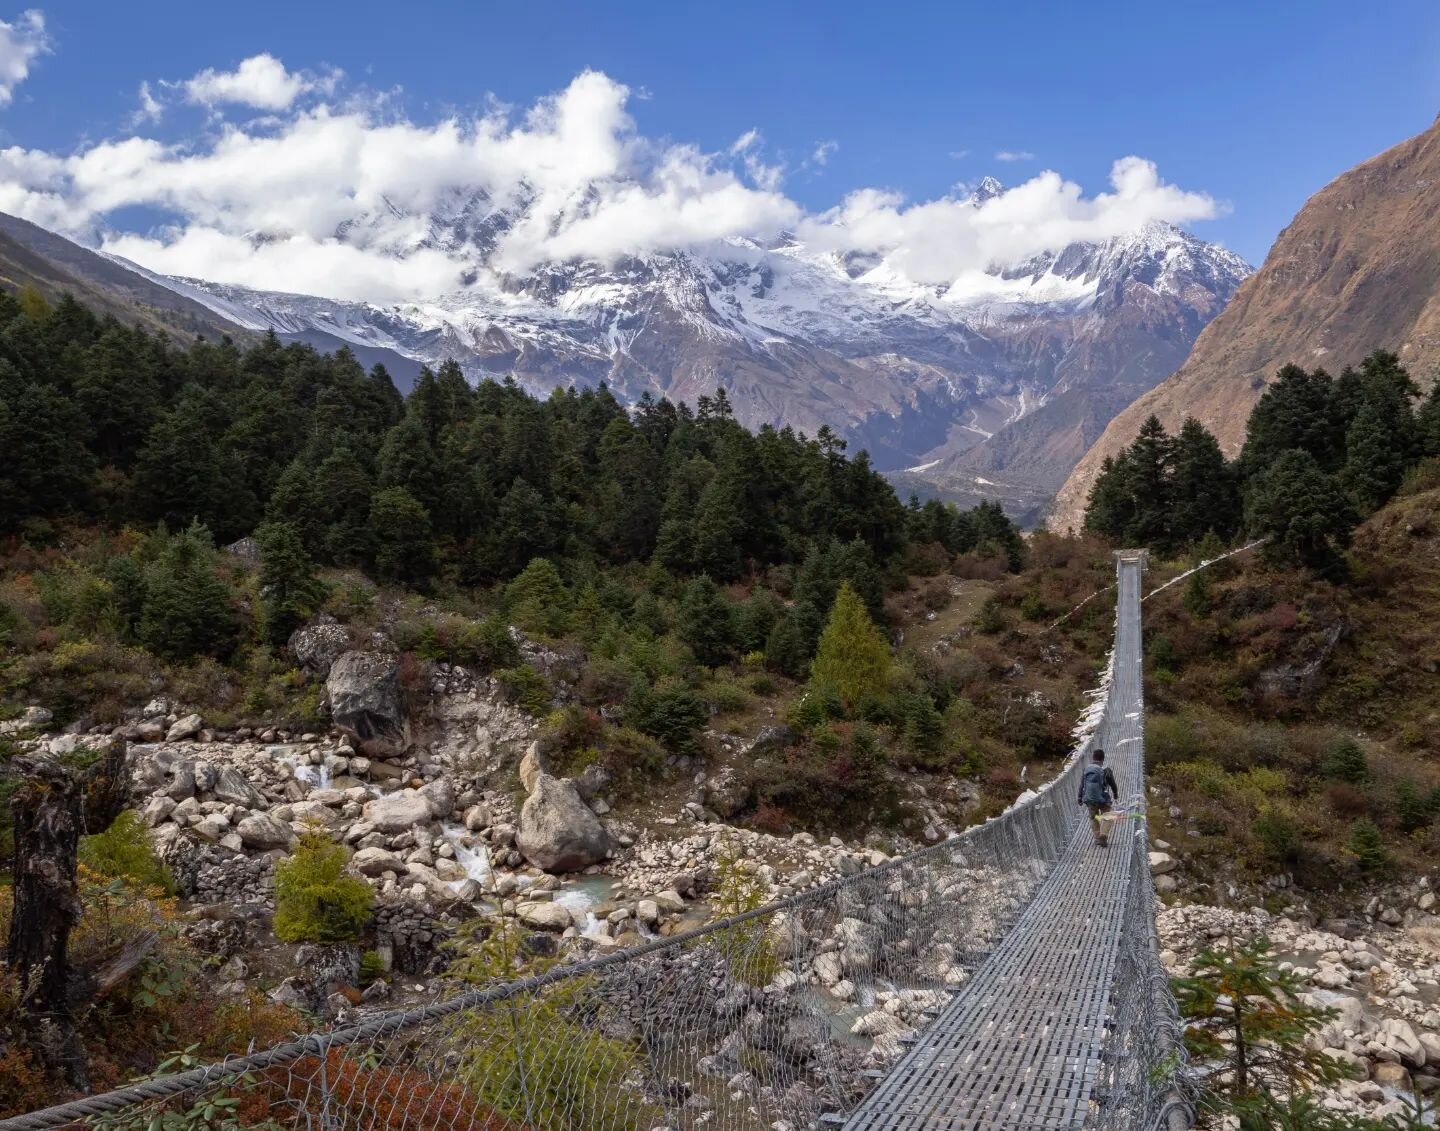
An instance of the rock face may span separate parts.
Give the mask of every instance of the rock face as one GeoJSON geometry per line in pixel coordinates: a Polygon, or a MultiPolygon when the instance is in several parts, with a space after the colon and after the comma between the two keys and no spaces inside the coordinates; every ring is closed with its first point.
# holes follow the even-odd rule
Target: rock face
{"type": "Polygon", "coordinates": [[[333,665],[350,647],[349,633],[345,627],[336,623],[316,623],[296,630],[288,640],[289,650],[303,669],[322,678],[327,677],[333,665]]]}
{"type": "Polygon", "coordinates": [[[391,756],[404,751],[408,741],[404,710],[400,695],[398,659],[394,656],[375,652],[349,651],[340,656],[330,669],[326,685],[333,720],[365,754],[372,756],[391,756]]]}
{"type": "Polygon", "coordinates": [[[590,808],[585,805],[572,783],[541,773],[536,779],[534,788],[521,810],[517,846],[531,864],[545,871],[555,873],[577,871],[604,860],[610,851],[608,834],[590,808]]]}
{"type": "Polygon", "coordinates": [[[1379,347],[1396,351],[1417,381],[1427,384],[1440,357],[1440,123],[1343,174],[1315,194],[1276,241],[1261,269],[1244,282],[1225,310],[1199,335],[1187,360],[1176,373],[1117,415],[1067,478],[1056,499],[1048,525],[1054,530],[1079,529],[1087,496],[1103,461],[1133,441],[1142,423],[1153,412],[1173,433],[1187,416],[1195,416],[1215,433],[1226,453],[1234,456],[1242,446],[1248,414],[1280,367],[1290,362],[1309,368],[1322,365],[1334,374],[1379,347]]]}

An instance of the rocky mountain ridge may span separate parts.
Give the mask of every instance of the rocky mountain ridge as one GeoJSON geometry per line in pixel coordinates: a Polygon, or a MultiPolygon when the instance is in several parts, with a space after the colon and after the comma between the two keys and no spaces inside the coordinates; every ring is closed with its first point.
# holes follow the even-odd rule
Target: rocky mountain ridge
{"type": "Polygon", "coordinates": [[[1200,333],[1188,358],[1177,372],[1116,415],[1060,488],[1048,525],[1057,531],[1079,527],[1089,491],[1104,460],[1132,442],[1145,418],[1154,413],[1168,429],[1177,431],[1186,416],[1195,416],[1214,433],[1229,456],[1242,446],[1248,415],[1279,368],[1288,363],[1339,371],[1377,349],[1394,350],[1423,388],[1431,386],[1440,363],[1440,173],[1440,121],[1427,130],[1342,174],[1312,196],[1276,241],[1260,270],[1244,281],[1231,303],[1200,333]]]}

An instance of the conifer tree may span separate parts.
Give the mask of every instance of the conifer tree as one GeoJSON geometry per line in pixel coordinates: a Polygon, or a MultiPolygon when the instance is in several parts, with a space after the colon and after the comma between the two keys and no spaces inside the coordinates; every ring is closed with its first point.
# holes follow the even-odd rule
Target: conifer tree
{"type": "Polygon", "coordinates": [[[883,697],[890,688],[894,666],[889,646],[853,588],[847,582],[841,584],[819,643],[810,674],[810,687],[820,692],[833,691],[848,709],[868,700],[883,697]]]}
{"type": "Polygon", "coordinates": [[[551,636],[562,635],[569,628],[570,595],[559,572],[553,563],[545,558],[535,558],[526,567],[505,589],[506,605],[513,620],[524,631],[551,636]]]}
{"type": "Polygon", "coordinates": [[[161,551],[145,572],[145,591],[138,627],[139,641],[151,651],[170,660],[187,660],[199,655],[227,657],[236,643],[237,623],[228,588],[216,573],[213,545],[208,529],[196,523],[180,534],[165,537],[161,551]]]}
{"type": "Polygon", "coordinates": [[[1224,537],[1230,536],[1238,526],[1240,515],[1240,499],[1235,479],[1214,436],[1197,420],[1192,417],[1186,419],[1174,443],[1173,470],[1171,481],[1172,505],[1166,542],[1170,548],[1188,545],[1212,531],[1224,537]]]}
{"type": "Polygon", "coordinates": [[[435,569],[435,550],[430,516],[424,507],[403,488],[395,487],[378,491],[373,497],[369,518],[369,524],[373,539],[373,562],[377,575],[385,580],[422,585],[428,582],[435,569]]]}
{"type": "Polygon", "coordinates": [[[1309,373],[1296,365],[1285,365],[1252,411],[1247,423],[1247,438],[1239,459],[1241,474],[1247,481],[1261,474],[1284,453],[1297,449],[1308,453],[1322,471],[1335,472],[1342,466],[1345,457],[1342,409],[1335,403],[1331,378],[1322,368],[1309,373]]]}
{"type": "Polygon", "coordinates": [[[259,579],[266,637],[272,644],[281,645],[311,616],[324,598],[324,588],[314,573],[314,565],[296,528],[289,523],[267,523],[256,530],[255,536],[260,549],[262,562],[259,579]]]}
{"type": "Polygon", "coordinates": [[[1366,401],[1360,407],[1346,436],[1347,457],[1342,476],[1342,481],[1358,512],[1368,514],[1378,509],[1391,499],[1403,480],[1407,462],[1403,449],[1403,437],[1396,434],[1391,413],[1375,401],[1366,401]]]}
{"type": "Polygon", "coordinates": [[[1283,453],[1249,483],[1246,502],[1247,527],[1254,536],[1266,538],[1265,556],[1281,564],[1301,564],[1320,569],[1333,568],[1353,526],[1353,517],[1332,476],[1325,473],[1308,451],[1292,449],[1283,453]]]}
{"type": "Polygon", "coordinates": [[[718,666],[733,658],[736,635],[735,617],[732,609],[715,584],[707,575],[701,575],[688,583],[681,601],[678,627],[681,638],[691,649],[697,662],[708,667],[718,666]]]}

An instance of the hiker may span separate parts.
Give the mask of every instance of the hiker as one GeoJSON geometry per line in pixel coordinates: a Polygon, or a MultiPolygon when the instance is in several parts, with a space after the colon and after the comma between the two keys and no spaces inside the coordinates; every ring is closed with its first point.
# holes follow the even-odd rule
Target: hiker
{"type": "Polygon", "coordinates": [[[1108,845],[1107,823],[1101,817],[1110,811],[1113,801],[1118,801],[1119,791],[1117,782],[1112,770],[1104,765],[1105,751],[1097,748],[1092,755],[1092,762],[1084,770],[1081,777],[1078,802],[1088,809],[1095,843],[1103,848],[1108,845]]]}

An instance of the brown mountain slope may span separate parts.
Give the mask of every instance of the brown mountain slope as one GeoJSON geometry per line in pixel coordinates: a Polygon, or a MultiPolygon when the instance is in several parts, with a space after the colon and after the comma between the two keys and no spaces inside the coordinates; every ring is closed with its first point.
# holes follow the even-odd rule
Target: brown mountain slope
{"type": "Polygon", "coordinates": [[[52,301],[67,292],[101,315],[112,315],[126,325],[139,323],[151,330],[162,330],[182,341],[198,335],[217,341],[227,334],[239,341],[254,336],[195,301],[154,282],[116,262],[17,217],[0,213],[0,286],[13,291],[30,284],[52,301]]]}
{"type": "Polygon", "coordinates": [[[1223,312],[1201,333],[1187,361],[1176,373],[1118,415],[1075,468],[1058,494],[1048,522],[1052,530],[1079,529],[1088,493],[1104,458],[1129,444],[1152,412],[1171,430],[1192,414],[1213,430],[1229,455],[1240,450],[1248,415],[1276,370],[1288,362],[1337,371],[1377,348],[1395,349],[1423,387],[1433,383],[1440,363],[1440,121],[1429,129],[1340,176],[1314,195],[1276,241],[1261,270],[1247,280],[1223,312]]]}

